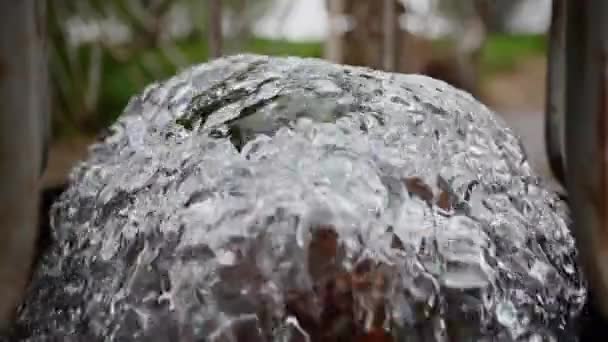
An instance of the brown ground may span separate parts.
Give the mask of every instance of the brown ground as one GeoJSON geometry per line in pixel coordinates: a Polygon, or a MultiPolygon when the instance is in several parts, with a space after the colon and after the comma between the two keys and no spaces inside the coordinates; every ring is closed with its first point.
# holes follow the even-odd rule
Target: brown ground
{"type": "Polygon", "coordinates": [[[537,57],[533,57],[520,62],[512,71],[497,74],[484,82],[482,91],[483,101],[493,108],[510,112],[540,112],[544,111],[546,64],[545,58],[537,57]]]}
{"type": "Polygon", "coordinates": [[[538,57],[524,60],[512,71],[496,75],[485,82],[483,89],[483,101],[503,116],[508,125],[520,136],[532,165],[539,174],[547,179],[550,185],[560,190],[552,176],[546,157],[544,135],[544,121],[546,62],[545,58],[538,57]]]}
{"type": "Polygon", "coordinates": [[[533,57],[522,61],[511,71],[496,74],[484,81],[482,93],[483,101],[493,108],[503,109],[510,112],[542,112],[544,109],[546,66],[545,58],[539,57],[533,57]]]}
{"type": "Polygon", "coordinates": [[[70,171],[77,162],[84,159],[87,155],[88,147],[94,140],[93,138],[83,137],[73,137],[71,138],[53,142],[50,149],[48,165],[43,178],[43,186],[46,188],[59,185],[65,182],[70,171]]]}

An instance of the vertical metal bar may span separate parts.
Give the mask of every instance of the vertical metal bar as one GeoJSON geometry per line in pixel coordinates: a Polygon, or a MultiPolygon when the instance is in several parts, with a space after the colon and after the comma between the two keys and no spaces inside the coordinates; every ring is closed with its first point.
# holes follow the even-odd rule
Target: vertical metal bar
{"type": "Polygon", "coordinates": [[[208,0],[208,39],[210,58],[217,58],[222,56],[223,43],[222,20],[222,9],[221,0],[208,0]]]}
{"type": "Polygon", "coordinates": [[[563,185],[565,185],[565,174],[564,139],[565,101],[566,67],[565,61],[566,47],[566,0],[553,0],[552,7],[551,22],[549,32],[548,64],[546,85],[545,134],[546,150],[550,166],[554,176],[563,185]]]}
{"type": "Polygon", "coordinates": [[[397,0],[384,0],[383,5],[383,58],[383,68],[387,71],[393,71],[396,69],[397,59],[397,49],[398,45],[397,41],[399,28],[397,14],[397,0]]]}
{"type": "Polygon", "coordinates": [[[16,307],[20,301],[27,286],[33,260],[35,245],[38,234],[38,210],[40,171],[43,166],[43,149],[47,134],[48,114],[47,62],[46,57],[46,0],[2,0],[0,6],[0,216],[0,329],[8,325],[16,307]]]}
{"type": "Polygon", "coordinates": [[[608,2],[604,0],[587,0],[585,1],[568,1],[567,15],[568,13],[566,44],[567,81],[566,92],[566,133],[567,179],[568,195],[574,220],[574,231],[580,256],[593,293],[597,301],[592,304],[608,319],[608,93],[606,72],[607,54],[608,2]]]}

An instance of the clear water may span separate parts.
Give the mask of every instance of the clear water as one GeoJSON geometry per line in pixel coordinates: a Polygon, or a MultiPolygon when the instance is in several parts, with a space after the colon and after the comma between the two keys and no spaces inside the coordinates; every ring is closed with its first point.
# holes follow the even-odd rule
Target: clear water
{"type": "Polygon", "coordinates": [[[133,98],[111,133],[91,149],[91,156],[72,172],[72,185],[53,208],[53,245],[36,274],[30,296],[19,317],[25,340],[199,341],[552,341],[566,337],[587,296],[574,259],[576,255],[565,206],[532,171],[516,136],[486,108],[470,96],[441,82],[421,76],[388,74],[360,68],[336,66],[319,60],[240,55],[193,67],[133,98]]]}

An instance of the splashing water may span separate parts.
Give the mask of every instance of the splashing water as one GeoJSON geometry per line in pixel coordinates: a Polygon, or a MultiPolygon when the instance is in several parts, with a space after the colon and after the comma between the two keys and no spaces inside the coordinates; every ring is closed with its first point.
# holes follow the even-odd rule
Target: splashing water
{"type": "Polygon", "coordinates": [[[523,341],[552,340],[566,336],[586,297],[585,284],[577,273],[575,244],[569,232],[566,207],[532,172],[517,138],[490,111],[466,93],[424,76],[391,74],[360,68],[339,66],[312,59],[238,55],[191,68],[165,82],[149,86],[141,95],[133,98],[108,137],[91,148],[91,156],[72,172],[72,185],[53,208],[53,245],[45,256],[19,318],[25,340],[204,341],[523,341]]]}

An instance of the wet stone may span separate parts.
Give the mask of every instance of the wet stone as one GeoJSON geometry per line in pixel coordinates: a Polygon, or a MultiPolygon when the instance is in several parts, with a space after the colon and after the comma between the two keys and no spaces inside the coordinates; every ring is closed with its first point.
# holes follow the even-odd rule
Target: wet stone
{"type": "Polygon", "coordinates": [[[35,273],[27,299],[18,316],[17,337],[27,341],[512,341],[567,339],[586,298],[585,282],[574,272],[576,254],[566,209],[531,169],[515,135],[498,117],[468,94],[439,81],[416,75],[397,75],[309,59],[238,55],[195,66],[148,88],[133,99],[105,137],[92,147],[90,156],[73,171],[70,185],[52,210],[52,243],[35,273]]]}

